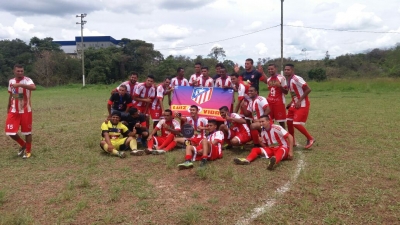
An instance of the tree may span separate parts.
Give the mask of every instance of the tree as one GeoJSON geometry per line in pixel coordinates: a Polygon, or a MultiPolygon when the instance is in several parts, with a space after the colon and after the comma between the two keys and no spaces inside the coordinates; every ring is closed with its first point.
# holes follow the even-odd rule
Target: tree
{"type": "Polygon", "coordinates": [[[308,77],[312,80],[316,80],[315,81],[319,82],[323,81],[327,79],[326,72],[324,69],[320,68],[313,68],[315,69],[311,69],[308,73],[308,77]]]}
{"type": "Polygon", "coordinates": [[[226,56],[225,51],[222,47],[218,47],[216,46],[217,47],[213,47],[210,52],[207,56],[214,58],[218,60],[219,60],[219,57],[222,57],[222,60],[224,60],[226,56]]]}
{"type": "Polygon", "coordinates": [[[53,43],[53,38],[49,37],[48,37],[41,39],[40,39],[36,37],[32,37],[29,43],[29,45],[31,49],[31,51],[37,53],[35,52],[50,51],[58,51],[58,52],[62,51],[59,44],[53,43]]]}

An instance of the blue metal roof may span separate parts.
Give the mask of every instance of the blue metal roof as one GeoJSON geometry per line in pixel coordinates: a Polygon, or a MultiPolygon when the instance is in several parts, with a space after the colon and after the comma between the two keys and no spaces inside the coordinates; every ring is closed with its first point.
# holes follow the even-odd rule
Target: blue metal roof
{"type": "MultiPolygon", "coordinates": [[[[111,42],[115,44],[116,45],[120,43],[120,40],[115,40],[113,37],[109,36],[83,36],[83,42],[111,42]]],[[[76,42],[81,42],[81,36],[76,36],[75,39],[76,42]]]]}
{"type": "Polygon", "coordinates": [[[76,44],[76,42],[74,41],[51,41],[54,43],[58,44],[62,46],[75,46],[76,44]]]}

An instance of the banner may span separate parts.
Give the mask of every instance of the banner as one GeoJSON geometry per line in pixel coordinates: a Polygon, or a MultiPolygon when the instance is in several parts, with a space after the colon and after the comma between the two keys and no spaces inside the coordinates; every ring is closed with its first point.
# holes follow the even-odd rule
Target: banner
{"type": "Polygon", "coordinates": [[[182,116],[190,116],[190,105],[197,105],[199,108],[199,117],[205,117],[208,119],[215,119],[219,121],[224,121],[220,115],[219,108],[223,106],[227,106],[231,110],[233,99],[234,93],[233,89],[227,89],[215,87],[196,87],[180,86],[176,86],[174,90],[172,99],[171,108],[172,112],[178,112],[182,114],[182,116]]]}

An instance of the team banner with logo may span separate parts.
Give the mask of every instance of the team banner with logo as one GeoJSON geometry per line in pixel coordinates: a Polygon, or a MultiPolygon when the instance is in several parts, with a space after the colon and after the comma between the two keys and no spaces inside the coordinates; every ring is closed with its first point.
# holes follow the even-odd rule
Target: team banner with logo
{"type": "Polygon", "coordinates": [[[233,90],[214,87],[196,87],[180,86],[176,86],[173,93],[171,108],[172,112],[178,112],[182,114],[182,116],[190,116],[190,112],[189,110],[191,105],[197,105],[199,108],[199,116],[204,117],[208,119],[215,119],[219,121],[223,121],[223,120],[219,113],[219,108],[223,106],[227,106],[230,111],[232,106],[233,100],[233,90]]]}

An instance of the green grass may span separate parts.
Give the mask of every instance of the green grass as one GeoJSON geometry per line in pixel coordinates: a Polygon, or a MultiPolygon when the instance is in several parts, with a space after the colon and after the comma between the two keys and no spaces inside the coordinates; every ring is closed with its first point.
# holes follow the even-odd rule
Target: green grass
{"type": "MultiPolygon", "coordinates": [[[[307,127],[317,140],[316,146],[310,151],[295,150],[295,160],[284,162],[274,171],[266,171],[266,160],[258,159],[248,166],[235,166],[232,158],[247,156],[249,148],[244,152],[237,149],[224,151],[224,158],[210,163],[206,169],[199,169],[199,162],[194,162],[195,168],[191,170],[178,171],[176,165],[184,161],[184,151],[178,150],[159,156],[130,157],[122,159],[104,154],[99,147],[100,127],[107,114],[106,105],[110,90],[115,86],[88,86],[84,88],[74,85],[46,89],[41,87],[33,93],[34,122],[33,127],[33,157],[27,160],[17,157],[18,146],[5,135],[1,136],[0,167],[2,171],[0,195],[0,224],[233,224],[240,218],[250,213],[253,208],[263,204],[267,198],[274,197],[275,190],[287,182],[298,164],[300,151],[305,155],[305,167],[291,189],[278,199],[275,206],[251,223],[258,224],[395,224],[400,222],[400,172],[398,164],[400,157],[399,146],[400,106],[398,99],[400,80],[379,79],[375,80],[335,80],[319,83],[310,82],[312,91],[310,95],[311,107],[307,127]]],[[[0,104],[7,106],[7,91],[3,88],[0,95],[0,104]]],[[[302,145],[305,139],[296,132],[297,139],[302,145]]],[[[6,114],[4,109],[0,117],[5,118],[6,114]]]]}

